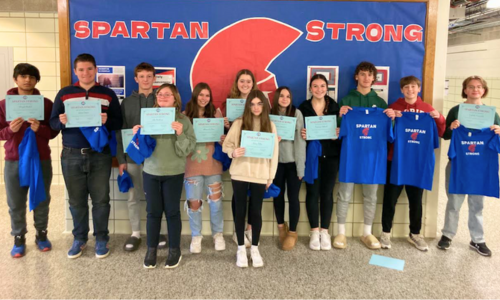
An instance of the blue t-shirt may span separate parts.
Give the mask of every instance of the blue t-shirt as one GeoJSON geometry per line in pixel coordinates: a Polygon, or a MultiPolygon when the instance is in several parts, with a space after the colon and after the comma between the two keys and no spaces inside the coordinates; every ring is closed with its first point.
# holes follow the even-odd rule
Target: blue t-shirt
{"type": "Polygon", "coordinates": [[[489,196],[499,198],[498,153],[500,153],[500,137],[488,128],[480,130],[472,130],[465,127],[461,126],[452,131],[452,135],[448,155],[451,160],[451,170],[449,188],[449,193],[456,194],[465,194],[489,196]]]}
{"type": "Polygon", "coordinates": [[[424,189],[431,190],[433,180],[435,161],[434,149],[439,148],[439,138],[435,121],[428,113],[402,112],[402,117],[396,118],[394,152],[391,168],[390,183],[396,185],[410,185],[424,189]]]}
{"type": "Polygon", "coordinates": [[[355,107],[343,117],[339,138],[343,140],[341,150],[339,174],[339,182],[366,184],[386,184],[387,160],[387,142],[393,142],[393,132],[391,119],[386,116],[381,108],[370,108],[355,107]]]}

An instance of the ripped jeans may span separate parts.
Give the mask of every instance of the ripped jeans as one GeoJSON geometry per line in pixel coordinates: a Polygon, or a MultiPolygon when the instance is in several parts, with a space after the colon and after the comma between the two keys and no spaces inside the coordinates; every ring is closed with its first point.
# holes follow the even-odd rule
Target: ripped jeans
{"type": "Polygon", "coordinates": [[[186,201],[184,207],[189,217],[190,228],[193,236],[201,236],[202,226],[202,211],[204,206],[202,197],[205,189],[207,196],[207,200],[210,210],[210,218],[212,235],[223,232],[223,224],[224,224],[222,204],[223,188],[221,175],[214,175],[210,176],[195,176],[184,179],[184,183],[186,194],[186,201]],[[201,205],[198,209],[194,210],[191,209],[190,201],[202,201],[201,205]],[[214,199],[218,194],[220,196],[214,199]]]}

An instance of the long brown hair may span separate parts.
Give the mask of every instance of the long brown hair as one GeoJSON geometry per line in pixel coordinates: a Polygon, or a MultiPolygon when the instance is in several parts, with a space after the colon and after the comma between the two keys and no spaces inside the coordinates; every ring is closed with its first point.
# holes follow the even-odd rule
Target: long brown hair
{"type": "Polygon", "coordinates": [[[182,103],[180,95],[176,86],[172,84],[164,83],[166,84],[162,84],[156,91],[156,94],[155,103],[153,107],[160,107],[158,103],[157,96],[161,91],[162,90],[166,88],[169,88],[172,93],[174,97],[174,106],[176,110],[176,112],[180,113],[182,108],[182,103]]]}
{"type": "MultiPolygon", "coordinates": [[[[323,80],[326,84],[327,88],[328,86],[328,82],[325,76],[317,73],[318,74],[316,74],[312,76],[309,84],[309,88],[311,89],[313,81],[319,79],[319,80],[323,80]]],[[[328,91],[327,89],[327,93],[324,98],[325,101],[324,114],[326,114],[328,110],[330,98],[328,95],[328,91]]],[[[312,100],[312,96],[310,100],[312,100]]]]}
{"type": "Polygon", "coordinates": [[[283,90],[287,90],[289,92],[290,96],[290,103],[288,107],[286,107],[285,112],[285,116],[294,117],[296,109],[293,105],[293,100],[291,91],[288,87],[284,86],[283,86],[281,87],[280,87],[275,91],[274,96],[273,105],[271,110],[271,114],[275,115],[279,115],[279,99],[280,95],[283,90]]]}
{"type": "Polygon", "coordinates": [[[190,118],[191,122],[195,118],[199,118],[199,112],[198,97],[202,90],[208,90],[210,97],[209,103],[205,106],[203,118],[214,118],[215,114],[215,108],[213,104],[212,92],[208,84],[203,82],[200,82],[194,87],[190,101],[186,104],[185,115],[190,118]]]}
{"type": "Polygon", "coordinates": [[[247,69],[242,69],[236,74],[235,81],[234,81],[230,91],[229,98],[237,98],[241,97],[241,93],[238,88],[238,82],[241,76],[244,75],[248,75],[251,77],[253,86],[252,90],[257,90],[257,84],[255,80],[255,77],[251,71],[247,69]]]}
{"type": "Polygon", "coordinates": [[[263,92],[259,90],[252,90],[249,94],[246,100],[243,114],[242,119],[242,123],[241,130],[246,130],[253,131],[254,126],[253,121],[254,123],[254,118],[253,114],[251,110],[251,103],[253,99],[257,98],[262,101],[262,111],[259,117],[260,121],[260,132],[266,132],[271,133],[272,131],[271,122],[269,117],[270,109],[268,104],[268,101],[263,92]]]}

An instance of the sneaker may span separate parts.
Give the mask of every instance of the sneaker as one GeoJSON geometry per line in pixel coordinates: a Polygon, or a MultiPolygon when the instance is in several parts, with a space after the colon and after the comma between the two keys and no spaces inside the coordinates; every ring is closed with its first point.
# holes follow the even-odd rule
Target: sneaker
{"type": "Polygon", "coordinates": [[[222,231],[221,233],[216,233],[213,237],[214,243],[214,247],[216,251],[222,251],[226,249],[226,246],[222,231]]]}
{"type": "Polygon", "coordinates": [[[341,249],[345,249],[347,246],[347,240],[345,235],[343,234],[338,234],[334,239],[333,246],[334,248],[341,249]]]}
{"type": "Polygon", "coordinates": [[[107,241],[96,241],[95,249],[95,253],[96,257],[97,258],[101,259],[107,257],[110,253],[109,247],[107,241]]]}
{"type": "Polygon", "coordinates": [[[252,266],[255,267],[263,267],[264,265],[264,263],[259,251],[257,247],[252,247],[251,250],[251,254],[252,266]]]}
{"type": "Polygon", "coordinates": [[[156,268],[157,260],[157,248],[152,247],[148,247],[144,261],[144,265],[143,263],[144,268],[149,268],[147,269],[156,268]]]}
{"type": "Polygon", "coordinates": [[[437,245],[437,248],[444,250],[446,250],[450,248],[452,240],[449,238],[443,235],[437,245]]]}
{"type": "Polygon", "coordinates": [[[319,250],[321,249],[320,240],[320,232],[318,231],[311,231],[310,234],[310,240],[309,245],[310,249],[315,250],[319,250]]]}
{"type": "Polygon", "coordinates": [[[86,242],[77,240],[75,239],[72,245],[72,246],[68,252],[67,256],[71,259],[75,259],[81,256],[83,252],[83,250],[86,246],[86,242]]]}
{"type": "Polygon", "coordinates": [[[237,258],[236,265],[241,268],[249,267],[248,266],[248,262],[247,253],[246,249],[240,249],[242,250],[237,250],[237,258]]]}
{"type": "Polygon", "coordinates": [[[190,248],[190,252],[193,253],[201,253],[202,246],[201,244],[203,237],[204,236],[193,236],[191,241],[190,248]]]}
{"type": "Polygon", "coordinates": [[[48,240],[47,235],[47,230],[46,230],[37,231],[37,233],[35,238],[35,242],[39,250],[43,252],[50,251],[52,247],[51,242],[48,240]]]}
{"type": "Polygon", "coordinates": [[[138,238],[134,236],[130,236],[125,243],[123,249],[130,252],[135,251],[139,248],[141,242],[141,238],[138,238]]]}
{"type": "Polygon", "coordinates": [[[407,239],[408,241],[409,242],[414,245],[417,249],[422,251],[426,251],[428,250],[428,246],[421,234],[415,235],[410,233],[407,239]]]}
{"type": "Polygon", "coordinates": [[[321,250],[331,250],[331,237],[329,234],[327,230],[321,230],[320,233],[320,246],[321,250]]]}
{"type": "Polygon", "coordinates": [[[486,256],[491,256],[492,254],[491,250],[488,248],[484,242],[482,243],[474,243],[472,240],[470,243],[470,247],[475,250],[481,255],[486,256]]]}
{"type": "Polygon", "coordinates": [[[169,251],[167,259],[165,264],[165,268],[170,269],[178,267],[179,264],[182,258],[180,248],[170,248],[169,251]]]}
{"type": "Polygon", "coordinates": [[[14,245],[11,251],[11,256],[14,258],[20,258],[24,256],[25,254],[26,247],[25,244],[25,235],[14,236],[14,245]]]}
{"type": "MultiPolygon", "coordinates": [[[[244,244],[246,248],[250,248],[251,244],[251,243],[248,239],[245,233],[244,238],[244,244]]],[[[238,242],[236,232],[234,232],[233,235],[233,240],[236,244],[237,246],[238,244],[238,242]]]]}
{"type": "Polygon", "coordinates": [[[167,240],[166,235],[162,235],[160,234],[159,242],[158,245],[158,249],[166,249],[167,247],[167,240]]]}
{"type": "Polygon", "coordinates": [[[390,238],[391,234],[390,233],[382,232],[380,239],[381,248],[384,249],[390,249],[391,247],[391,243],[390,238]]]}

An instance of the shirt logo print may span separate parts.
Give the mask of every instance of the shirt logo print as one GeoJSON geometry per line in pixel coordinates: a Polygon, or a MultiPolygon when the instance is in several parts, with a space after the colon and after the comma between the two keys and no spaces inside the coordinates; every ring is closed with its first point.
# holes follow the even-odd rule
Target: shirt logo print
{"type": "Polygon", "coordinates": [[[366,136],[367,136],[369,132],[369,128],[367,127],[366,129],[365,127],[362,131],[363,135],[366,136]]]}
{"type": "Polygon", "coordinates": [[[470,146],[469,144],[468,150],[471,152],[475,152],[476,146],[475,144],[471,144],[470,146]]]}
{"type": "Polygon", "coordinates": [[[411,134],[412,141],[413,139],[415,141],[416,140],[418,136],[418,132],[415,132],[411,134]]]}

